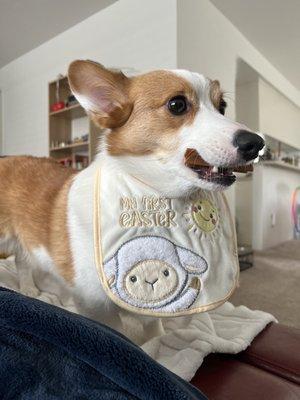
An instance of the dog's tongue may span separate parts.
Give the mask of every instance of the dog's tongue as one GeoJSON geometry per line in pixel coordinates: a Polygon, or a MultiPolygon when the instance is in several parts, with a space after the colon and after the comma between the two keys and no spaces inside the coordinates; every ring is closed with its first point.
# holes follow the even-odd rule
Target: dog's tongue
{"type": "MultiPolygon", "coordinates": [[[[185,153],[185,164],[187,167],[194,168],[200,167],[213,168],[213,166],[212,166],[205,161],[199,154],[196,150],[192,149],[187,149],[185,153]]],[[[245,173],[253,171],[253,165],[251,164],[249,165],[243,165],[231,167],[231,170],[234,172],[245,173]]]]}

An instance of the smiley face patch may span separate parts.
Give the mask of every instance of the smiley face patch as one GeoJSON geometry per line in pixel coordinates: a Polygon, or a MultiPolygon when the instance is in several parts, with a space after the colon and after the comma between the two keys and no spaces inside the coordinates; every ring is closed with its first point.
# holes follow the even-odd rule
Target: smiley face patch
{"type": "Polygon", "coordinates": [[[182,215],[184,221],[186,225],[188,231],[199,237],[199,239],[208,239],[214,241],[219,237],[221,226],[221,221],[220,204],[213,201],[212,196],[208,194],[198,193],[193,194],[190,199],[186,201],[182,215]]]}
{"type": "Polygon", "coordinates": [[[202,231],[206,232],[210,232],[214,231],[217,225],[219,218],[218,212],[215,206],[207,199],[200,199],[193,203],[191,211],[193,219],[195,223],[202,231]]]}

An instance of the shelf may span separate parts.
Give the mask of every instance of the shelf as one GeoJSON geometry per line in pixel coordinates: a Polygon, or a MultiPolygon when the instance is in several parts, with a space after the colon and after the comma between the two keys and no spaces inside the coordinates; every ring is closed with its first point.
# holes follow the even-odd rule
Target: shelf
{"type": "Polygon", "coordinates": [[[274,167],[287,169],[292,170],[299,172],[300,172],[300,167],[296,166],[280,161],[262,161],[264,162],[260,162],[259,165],[268,166],[272,166],[274,167]]]}
{"type": "Polygon", "coordinates": [[[49,114],[50,117],[55,116],[59,116],[64,117],[70,119],[74,119],[83,117],[87,115],[83,107],[78,103],[73,105],[57,111],[51,112],[49,114]]]}
{"type": "Polygon", "coordinates": [[[91,118],[86,113],[83,107],[77,102],[71,103],[70,106],[57,111],[51,111],[51,105],[55,103],[58,97],[62,101],[67,99],[71,94],[67,76],[65,76],[58,79],[59,83],[59,87],[57,87],[57,79],[50,82],[48,86],[48,132],[49,154],[51,157],[57,160],[69,158],[74,160],[74,157],[81,155],[87,157],[89,163],[94,159],[97,152],[98,140],[102,134],[102,130],[94,124],[91,118]],[[81,137],[82,133],[87,134],[84,142],[81,137]],[[79,142],[73,142],[74,137],[78,137],[79,142]],[[67,145],[61,146],[62,142],[67,145]],[[81,122],[80,118],[83,118],[81,122]]]}
{"type": "Polygon", "coordinates": [[[79,143],[74,143],[69,145],[50,148],[51,153],[53,151],[62,151],[68,149],[76,148],[80,147],[84,147],[89,146],[89,142],[77,142],[79,143]]]}
{"type": "Polygon", "coordinates": [[[54,84],[55,84],[55,86],[57,81],[61,82],[64,81],[68,82],[68,78],[67,75],[64,75],[59,78],[53,80],[49,82],[49,85],[53,85],[54,84]]]}

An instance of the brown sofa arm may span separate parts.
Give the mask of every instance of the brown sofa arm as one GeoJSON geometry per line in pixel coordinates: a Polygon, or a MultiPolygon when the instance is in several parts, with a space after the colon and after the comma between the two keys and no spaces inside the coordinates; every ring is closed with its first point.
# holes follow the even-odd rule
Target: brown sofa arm
{"type": "Polygon", "coordinates": [[[295,400],[300,399],[300,330],[288,327],[275,323],[271,323],[257,336],[247,350],[236,355],[222,354],[211,354],[205,358],[203,364],[199,369],[191,382],[195,386],[201,390],[211,400],[246,400],[261,399],[284,400],[295,400]]]}
{"type": "Polygon", "coordinates": [[[242,361],[281,377],[300,385],[300,329],[289,327],[275,323],[271,323],[255,338],[247,350],[236,356],[241,361],[242,361]]]}
{"type": "Polygon", "coordinates": [[[264,370],[237,359],[233,356],[223,355],[211,354],[204,359],[203,364],[197,372],[191,383],[203,392],[209,400],[300,400],[300,387],[296,384],[264,370]]]}

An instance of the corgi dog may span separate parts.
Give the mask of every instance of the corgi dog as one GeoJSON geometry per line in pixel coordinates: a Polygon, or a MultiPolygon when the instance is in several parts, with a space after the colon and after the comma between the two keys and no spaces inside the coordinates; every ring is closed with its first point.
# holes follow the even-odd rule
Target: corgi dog
{"type": "Polygon", "coordinates": [[[43,268],[58,276],[73,292],[80,312],[96,320],[107,323],[111,318],[112,303],[108,298],[99,281],[94,259],[93,234],[93,192],[95,171],[102,165],[111,171],[124,171],[151,186],[163,196],[174,198],[184,197],[200,189],[212,191],[225,189],[235,182],[234,170],[239,166],[246,166],[252,163],[264,146],[264,139],[243,125],[224,116],[226,104],[218,81],[213,81],[199,74],[185,70],[158,70],[129,77],[119,71],[107,69],[100,64],[90,61],[77,60],[71,63],[68,72],[70,88],[87,113],[97,125],[105,130],[99,152],[94,161],[85,169],[78,173],[64,167],[50,159],[20,156],[0,158],[0,252],[15,254],[15,259],[20,276],[20,291],[32,295],[32,276],[28,271],[34,268],[43,268]],[[191,162],[194,155],[200,163],[191,162]]]}

